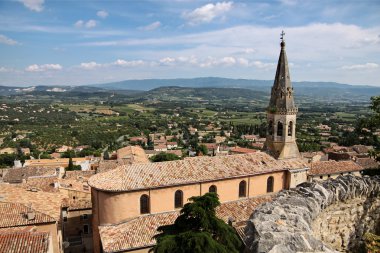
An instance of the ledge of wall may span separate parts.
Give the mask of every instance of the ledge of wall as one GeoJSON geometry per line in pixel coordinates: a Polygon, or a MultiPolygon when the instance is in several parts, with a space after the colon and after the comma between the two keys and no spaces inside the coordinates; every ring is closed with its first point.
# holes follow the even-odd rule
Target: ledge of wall
{"type": "Polygon", "coordinates": [[[332,252],[343,251],[356,252],[361,243],[362,235],[366,232],[379,232],[380,210],[380,177],[356,177],[351,174],[322,182],[304,183],[295,188],[279,192],[273,201],[262,205],[254,211],[246,227],[245,252],[264,253],[319,252],[332,252]]]}

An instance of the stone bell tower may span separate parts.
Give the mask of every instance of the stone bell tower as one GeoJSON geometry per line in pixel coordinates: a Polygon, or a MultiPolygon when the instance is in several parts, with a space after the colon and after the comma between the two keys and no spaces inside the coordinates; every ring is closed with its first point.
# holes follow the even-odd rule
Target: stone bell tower
{"type": "Polygon", "coordinates": [[[300,155],[296,141],[295,135],[296,123],[296,116],[298,109],[295,105],[293,96],[294,96],[289,73],[289,68],[285,48],[284,33],[282,30],[281,37],[281,50],[278,62],[274,83],[271,90],[271,96],[269,104],[267,108],[267,124],[268,124],[266,140],[264,148],[269,154],[278,159],[298,158],[300,155]]]}

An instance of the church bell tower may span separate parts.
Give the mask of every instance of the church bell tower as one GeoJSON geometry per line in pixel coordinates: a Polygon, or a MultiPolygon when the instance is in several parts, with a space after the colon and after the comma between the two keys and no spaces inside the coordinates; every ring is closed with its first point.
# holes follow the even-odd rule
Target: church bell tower
{"type": "Polygon", "coordinates": [[[300,155],[296,141],[295,135],[296,123],[296,116],[298,109],[294,103],[294,95],[289,73],[289,68],[285,48],[284,33],[282,30],[281,37],[281,50],[278,62],[274,83],[271,90],[271,96],[269,104],[267,108],[267,134],[264,148],[269,154],[278,159],[298,158],[300,155]]]}

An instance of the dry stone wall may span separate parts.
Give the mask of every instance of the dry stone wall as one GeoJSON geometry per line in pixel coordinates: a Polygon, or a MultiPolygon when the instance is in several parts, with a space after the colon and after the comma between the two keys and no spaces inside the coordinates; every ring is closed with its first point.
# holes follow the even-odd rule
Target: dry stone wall
{"type": "Polygon", "coordinates": [[[295,188],[280,192],[272,202],[266,203],[256,209],[246,227],[245,252],[264,253],[322,252],[360,252],[362,235],[366,232],[379,232],[380,210],[380,177],[356,177],[351,174],[322,182],[304,183],[295,188]]]}

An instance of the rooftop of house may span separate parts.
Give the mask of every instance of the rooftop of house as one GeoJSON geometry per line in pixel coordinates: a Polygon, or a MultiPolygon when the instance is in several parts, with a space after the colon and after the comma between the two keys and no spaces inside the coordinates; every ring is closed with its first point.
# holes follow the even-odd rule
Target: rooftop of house
{"type": "MultiPolygon", "coordinates": [[[[157,227],[164,225],[172,224],[179,215],[180,211],[173,211],[171,212],[160,213],[141,216],[120,224],[108,226],[100,226],[99,230],[104,252],[116,252],[138,248],[149,247],[155,244],[153,237],[157,232],[157,227]]],[[[260,204],[271,200],[271,196],[265,196],[256,198],[242,199],[237,201],[227,202],[220,205],[216,210],[217,216],[227,222],[231,217],[239,226],[235,227],[236,230],[241,232],[241,228],[249,218],[255,208],[260,204]]]]}
{"type": "Polygon", "coordinates": [[[60,210],[62,199],[67,196],[59,192],[54,193],[35,190],[26,189],[20,185],[2,184],[0,186],[0,202],[6,202],[17,203],[27,205],[31,204],[31,207],[38,212],[43,213],[52,217],[57,221],[61,220],[60,219],[60,210]]]}
{"type": "Polygon", "coordinates": [[[230,152],[243,154],[247,154],[257,152],[257,150],[253,149],[245,148],[237,146],[233,148],[230,151],[230,152]]]}
{"type": "Polygon", "coordinates": [[[367,157],[359,158],[358,156],[356,159],[356,163],[363,167],[365,169],[373,169],[380,168],[380,163],[375,161],[374,159],[367,157]]]}
{"type": "Polygon", "coordinates": [[[36,176],[56,176],[56,172],[55,168],[34,167],[25,167],[21,168],[15,168],[9,169],[8,173],[4,176],[4,182],[15,183],[20,183],[25,179],[36,176]]]}
{"type": "Polygon", "coordinates": [[[117,158],[120,159],[128,159],[130,164],[141,163],[149,163],[149,161],[146,156],[144,149],[143,149],[139,146],[128,146],[117,150],[117,158]]]}
{"type": "Polygon", "coordinates": [[[49,244],[49,232],[28,232],[18,231],[16,232],[0,232],[0,252],[14,252],[33,253],[37,252],[42,253],[48,252],[49,244]]]}
{"type": "Polygon", "coordinates": [[[92,209],[92,204],[91,199],[73,199],[65,198],[62,202],[62,207],[68,207],[66,208],[70,211],[79,210],[92,209]]]}
{"type": "Polygon", "coordinates": [[[191,159],[155,163],[137,164],[120,166],[114,170],[92,176],[89,180],[90,186],[99,190],[115,192],[122,191],[129,191],[164,187],[202,182],[212,181],[229,178],[233,178],[259,174],[263,174],[291,169],[299,169],[308,167],[307,163],[300,159],[277,160],[263,152],[256,152],[251,154],[242,154],[227,156],[207,157],[209,156],[199,157],[195,157],[191,159]]]}
{"type": "Polygon", "coordinates": [[[321,161],[313,163],[311,163],[311,168],[308,172],[309,175],[319,175],[338,174],[348,172],[354,172],[363,170],[363,167],[356,163],[352,161],[340,161],[331,160],[327,161],[321,161]]]}
{"type": "Polygon", "coordinates": [[[23,204],[6,202],[0,202],[0,217],[1,215],[0,224],[0,228],[3,228],[19,226],[26,226],[36,224],[50,223],[55,222],[55,219],[48,215],[37,211],[23,204]],[[34,217],[30,216],[28,219],[28,212],[34,213],[34,217]]]}

